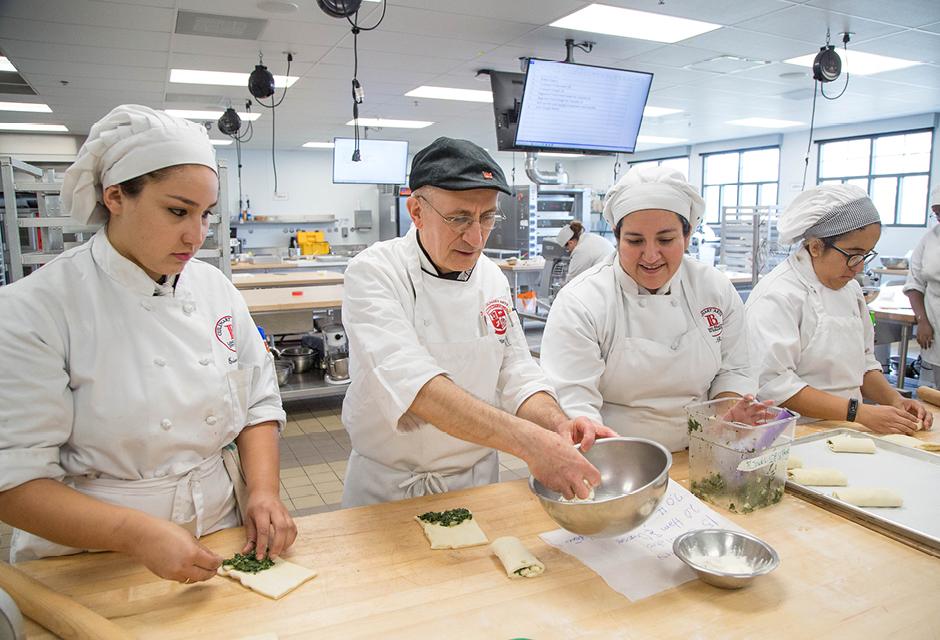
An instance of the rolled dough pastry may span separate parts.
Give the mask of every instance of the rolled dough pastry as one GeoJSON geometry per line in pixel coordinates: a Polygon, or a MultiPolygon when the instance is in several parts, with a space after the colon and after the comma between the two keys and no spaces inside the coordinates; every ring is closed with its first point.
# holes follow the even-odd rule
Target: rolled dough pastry
{"type": "Polygon", "coordinates": [[[881,436],[881,439],[904,446],[919,448],[924,442],[916,438],[901,434],[890,434],[888,435],[881,436]]]}
{"type": "Polygon", "coordinates": [[[278,599],[315,577],[317,573],[310,569],[284,560],[280,558],[275,558],[273,567],[254,573],[240,571],[223,565],[218,568],[217,573],[239,581],[244,586],[261,594],[274,599],[278,599]]]}
{"type": "Polygon", "coordinates": [[[497,555],[504,567],[509,578],[513,579],[523,577],[529,578],[541,575],[546,567],[531,552],[526,549],[519,539],[515,537],[506,536],[495,539],[491,545],[491,550],[497,555]]]}
{"type": "Polygon", "coordinates": [[[796,468],[787,470],[788,478],[801,485],[818,486],[847,486],[847,479],[845,474],[838,470],[825,468],[796,468]]]}
{"type": "Polygon", "coordinates": [[[829,447],[833,452],[846,453],[859,453],[874,454],[876,451],[875,443],[871,438],[863,437],[854,437],[847,435],[840,435],[826,440],[829,447]]]}
{"type": "Polygon", "coordinates": [[[422,527],[432,549],[454,549],[485,544],[490,541],[472,516],[453,526],[446,526],[431,522],[425,522],[417,516],[415,518],[422,527]]]}
{"type": "Polygon", "coordinates": [[[832,496],[838,499],[853,505],[861,507],[900,507],[904,504],[902,498],[894,492],[888,489],[880,488],[865,488],[853,487],[833,491],[832,496]]]}
{"type": "Polygon", "coordinates": [[[802,468],[803,466],[802,460],[795,456],[790,455],[787,462],[787,469],[793,469],[802,468]]]}

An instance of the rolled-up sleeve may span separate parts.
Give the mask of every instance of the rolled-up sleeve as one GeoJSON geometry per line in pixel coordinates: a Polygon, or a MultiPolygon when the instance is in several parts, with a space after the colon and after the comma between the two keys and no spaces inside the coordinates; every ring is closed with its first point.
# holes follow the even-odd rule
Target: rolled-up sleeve
{"type": "Polygon", "coordinates": [[[724,315],[720,346],[721,350],[721,365],[709,389],[709,397],[713,398],[722,393],[735,393],[741,395],[756,394],[758,390],[756,376],[749,353],[748,329],[743,304],[739,295],[729,282],[729,290],[724,293],[724,305],[727,311],[724,315]]]}
{"type": "Polygon", "coordinates": [[[554,302],[547,321],[543,337],[540,363],[556,393],[562,409],[572,418],[584,416],[602,423],[601,412],[603,398],[599,388],[601,378],[606,368],[595,323],[588,310],[574,295],[568,295],[564,288],[554,302]]]}
{"type": "Polygon", "coordinates": [[[233,314],[239,352],[240,365],[252,369],[248,394],[248,409],[245,427],[276,420],[280,431],[286,425],[286,414],[283,409],[273,359],[264,343],[253,319],[241,294],[232,287],[233,314]]]}
{"type": "Polygon", "coordinates": [[[808,385],[796,373],[802,351],[800,322],[802,305],[789,303],[783,297],[769,294],[749,301],[746,313],[749,350],[759,385],[758,394],[760,399],[784,403],[808,385]]]}
{"type": "Polygon", "coordinates": [[[29,481],[41,478],[61,479],[66,475],[60,464],[60,447],[67,442],[72,433],[73,403],[66,366],[66,348],[62,333],[46,311],[36,312],[36,300],[28,301],[20,289],[15,291],[0,292],[0,373],[0,491],[6,491],[29,481]]]}
{"type": "Polygon", "coordinates": [[[923,270],[925,247],[930,235],[934,231],[928,231],[921,239],[916,246],[912,254],[909,265],[909,272],[903,288],[904,293],[911,291],[917,291],[922,294],[926,294],[927,286],[926,278],[923,270]]]}
{"type": "Polygon", "coordinates": [[[420,342],[409,310],[404,307],[399,290],[402,284],[394,282],[392,274],[366,259],[358,258],[352,260],[345,273],[342,310],[343,322],[349,341],[355,374],[366,377],[371,400],[380,413],[380,422],[394,426],[409,409],[419,392],[430,379],[447,373],[420,342]]]}
{"type": "MultiPolygon", "coordinates": [[[[543,371],[535,361],[529,350],[525,334],[517,315],[513,312],[513,324],[509,333],[510,338],[509,343],[504,346],[503,360],[498,379],[498,388],[501,409],[515,415],[522,404],[535,393],[544,392],[556,397],[555,392],[543,371]]],[[[506,296],[510,296],[507,288],[506,296]]]]}

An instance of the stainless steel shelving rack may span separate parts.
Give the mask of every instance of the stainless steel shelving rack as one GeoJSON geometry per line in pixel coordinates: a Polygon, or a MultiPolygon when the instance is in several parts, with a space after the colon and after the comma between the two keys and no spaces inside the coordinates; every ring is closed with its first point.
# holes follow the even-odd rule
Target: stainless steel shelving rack
{"type": "Polygon", "coordinates": [[[779,246],[776,221],[778,217],[779,205],[762,205],[760,206],[731,206],[723,208],[720,230],[721,245],[719,263],[725,266],[727,270],[752,274],[752,285],[756,285],[759,278],[787,256],[787,252],[779,246]]]}
{"type": "MultiPolygon", "coordinates": [[[[40,167],[18,160],[11,156],[0,156],[0,184],[3,196],[0,253],[0,284],[7,284],[27,275],[53,259],[67,248],[87,241],[98,229],[98,225],[78,225],[62,211],[59,198],[62,185],[61,178],[53,169],[40,167]]],[[[218,203],[210,217],[210,231],[203,248],[197,253],[197,257],[214,264],[231,279],[229,231],[229,211],[227,180],[227,167],[224,161],[219,161],[220,194],[218,203]]]]}

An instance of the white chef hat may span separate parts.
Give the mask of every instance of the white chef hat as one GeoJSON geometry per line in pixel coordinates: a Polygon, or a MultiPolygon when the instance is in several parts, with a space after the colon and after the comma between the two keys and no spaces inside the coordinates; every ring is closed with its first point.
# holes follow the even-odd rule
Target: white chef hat
{"type": "Polygon", "coordinates": [[[940,205],[940,179],[938,179],[938,182],[931,191],[930,198],[930,207],[940,205]]]}
{"type": "Polygon", "coordinates": [[[567,242],[573,239],[575,235],[575,231],[571,227],[570,225],[565,225],[567,226],[562,227],[555,239],[556,243],[563,247],[565,246],[567,242]]]}
{"type": "Polygon", "coordinates": [[[705,208],[705,202],[698,193],[677,170],[661,166],[638,166],[631,169],[609,190],[605,198],[603,214],[611,229],[615,228],[622,218],[635,211],[654,209],[673,211],[687,220],[693,231],[697,228],[705,208]]]}
{"type": "Polygon", "coordinates": [[[790,204],[777,222],[781,244],[792,244],[802,239],[811,237],[826,238],[850,232],[873,223],[880,223],[881,219],[877,209],[865,190],[858,186],[847,184],[824,184],[806,190],[798,195],[790,204]]]}
{"type": "Polygon", "coordinates": [[[106,221],[109,213],[102,203],[105,188],[165,167],[186,164],[204,165],[217,172],[215,153],[204,126],[139,105],[120,105],[94,124],[74,163],[66,171],[62,191],[62,206],[79,224],[94,224],[106,221]]]}

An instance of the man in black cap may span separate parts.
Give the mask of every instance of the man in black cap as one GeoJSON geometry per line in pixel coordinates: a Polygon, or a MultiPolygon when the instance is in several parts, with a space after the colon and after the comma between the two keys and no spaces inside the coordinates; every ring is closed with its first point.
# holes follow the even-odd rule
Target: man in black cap
{"type": "Polygon", "coordinates": [[[353,444],[344,486],[343,506],[355,506],[471,487],[498,481],[497,448],[525,459],[537,480],[569,497],[583,497],[601,480],[598,471],[571,446],[580,442],[586,450],[596,438],[616,435],[613,431],[584,418],[570,420],[559,407],[553,391],[529,351],[504,274],[481,252],[500,215],[497,209],[498,192],[511,193],[501,169],[485,150],[470,142],[441,137],[414,156],[409,184],[413,193],[406,203],[415,227],[404,237],[377,243],[351,261],[345,275],[343,321],[350,343],[351,381],[343,406],[343,421],[353,444]]]}

